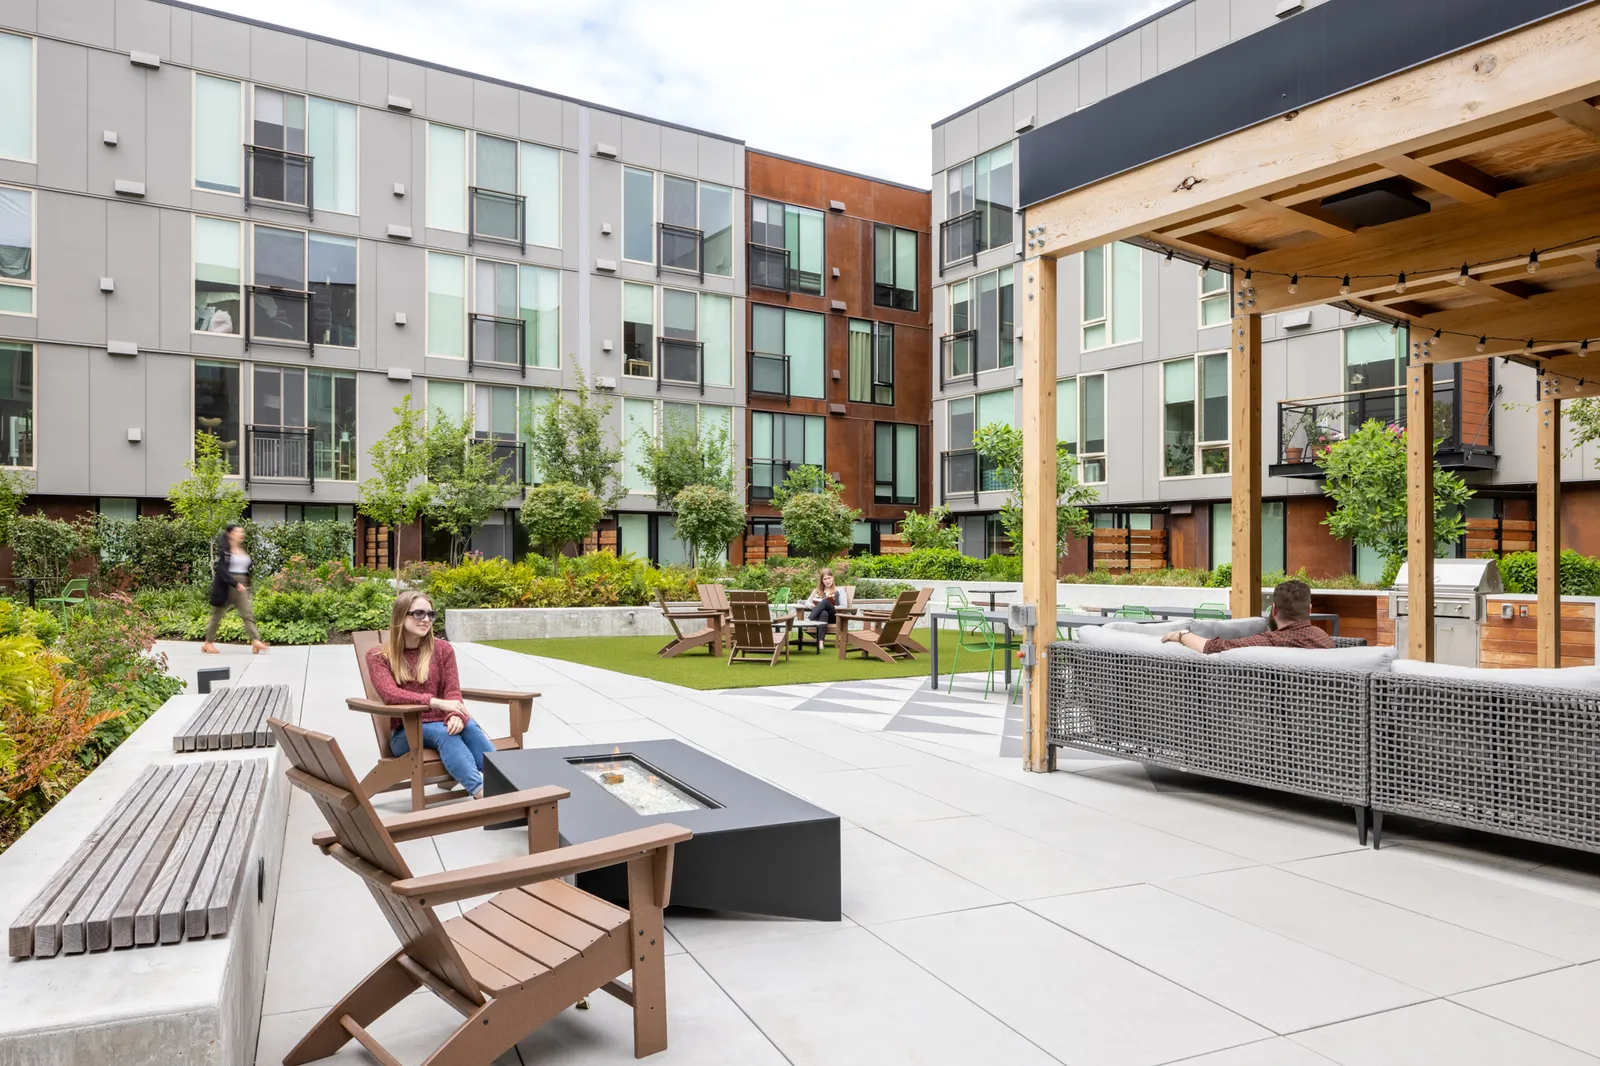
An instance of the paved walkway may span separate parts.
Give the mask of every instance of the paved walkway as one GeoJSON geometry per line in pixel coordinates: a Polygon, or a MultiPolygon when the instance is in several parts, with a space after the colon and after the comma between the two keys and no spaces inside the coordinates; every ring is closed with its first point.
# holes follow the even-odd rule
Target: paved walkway
{"type": "MultiPolygon", "coordinates": [[[[1029,776],[1018,768],[1019,720],[1000,695],[983,700],[981,678],[957,677],[955,695],[933,694],[917,679],[701,693],[585,666],[457,644],[468,684],[541,689],[529,742],[537,746],[679,737],[836,812],[848,823],[842,835],[845,921],[831,925],[684,912],[668,916],[670,1050],[653,1061],[696,1064],[1015,1064],[1249,1066],[1600,1066],[1600,864],[1585,856],[1418,825],[1394,826],[1381,853],[1357,847],[1348,812],[1080,753],[1063,753],[1061,773],[1029,776]]],[[[394,947],[391,935],[363,886],[304,840],[320,823],[314,807],[297,795],[291,813],[257,1062],[273,1065],[325,1009],[394,947]]],[[[337,736],[359,772],[375,757],[368,721],[342,708],[360,681],[348,646],[222,655],[245,682],[285,681],[305,693],[303,721],[337,736]]],[[[632,1063],[628,1012],[603,994],[588,1013],[569,1011],[503,1059],[503,1064],[632,1063]]],[[[407,1063],[421,1062],[455,1023],[455,1014],[422,993],[373,1029],[407,1063]]],[[[417,874],[517,854],[519,834],[474,831],[401,847],[417,874]]],[[[201,660],[193,645],[167,645],[175,671],[191,676],[201,660]]],[[[349,1047],[334,1062],[371,1062],[349,1047]]],[[[505,728],[490,708],[484,724],[505,728]]]]}

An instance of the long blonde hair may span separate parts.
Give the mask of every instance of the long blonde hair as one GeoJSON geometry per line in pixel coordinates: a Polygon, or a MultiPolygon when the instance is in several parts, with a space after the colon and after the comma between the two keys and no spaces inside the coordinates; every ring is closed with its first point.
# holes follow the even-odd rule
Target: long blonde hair
{"type": "Polygon", "coordinates": [[[396,598],[391,617],[391,627],[381,646],[383,656],[388,663],[396,681],[402,684],[417,683],[426,683],[431,659],[434,651],[434,638],[432,628],[422,637],[417,650],[417,659],[414,671],[407,661],[404,652],[404,623],[413,603],[420,599],[431,603],[425,593],[415,589],[402,591],[396,598]]]}

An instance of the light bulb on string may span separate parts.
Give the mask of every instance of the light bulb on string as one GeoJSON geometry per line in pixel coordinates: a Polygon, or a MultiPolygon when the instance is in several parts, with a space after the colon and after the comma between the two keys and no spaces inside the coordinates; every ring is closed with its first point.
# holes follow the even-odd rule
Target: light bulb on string
{"type": "Polygon", "coordinates": [[[1290,295],[1298,293],[1298,273],[1292,275],[1287,290],[1290,295]]]}
{"type": "Polygon", "coordinates": [[[1524,351],[1524,354],[1531,357],[1534,353],[1535,340],[1531,338],[1527,341],[1524,351]]]}
{"type": "Polygon", "coordinates": [[[1584,339],[1581,343],[1579,352],[1580,358],[1586,358],[1589,347],[1589,339],[1584,339]]]}
{"type": "Polygon", "coordinates": [[[1398,276],[1396,290],[1397,294],[1404,294],[1407,290],[1406,274],[1402,271],[1398,276]]]}
{"type": "Polygon", "coordinates": [[[1527,268],[1527,272],[1531,274],[1537,273],[1540,268],[1538,252],[1536,249],[1530,252],[1527,268]]]}
{"type": "Polygon", "coordinates": [[[1390,334],[1393,335],[1397,334],[1398,328],[1398,324],[1392,322],[1390,326],[1390,334]]]}
{"type": "Polygon", "coordinates": [[[1351,291],[1350,277],[1346,274],[1342,279],[1340,287],[1340,294],[1347,297],[1351,291]]]}
{"type": "Polygon", "coordinates": [[[1198,275],[1202,277],[1211,269],[1211,262],[1208,258],[1198,269],[1198,275]]]}
{"type": "Polygon", "coordinates": [[[1466,286],[1470,279],[1469,264],[1463,263],[1461,267],[1459,275],[1456,280],[1456,283],[1461,286],[1466,286]]]}
{"type": "Polygon", "coordinates": [[[1174,256],[1174,249],[1168,247],[1165,257],[1165,262],[1170,263],[1174,256]]]}
{"type": "Polygon", "coordinates": [[[1476,350],[1478,353],[1482,353],[1486,350],[1487,340],[1487,336],[1481,336],[1476,345],[1476,350]]]}

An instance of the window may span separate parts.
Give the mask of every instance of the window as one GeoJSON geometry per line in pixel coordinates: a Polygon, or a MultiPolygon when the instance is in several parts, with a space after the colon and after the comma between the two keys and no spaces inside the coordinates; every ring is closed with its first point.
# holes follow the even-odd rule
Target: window
{"type": "Polygon", "coordinates": [[[356,379],[355,372],[258,365],[252,371],[251,420],[247,436],[250,477],[305,479],[308,457],[315,480],[355,481],[356,473],[356,379]]]}
{"type": "MultiPolygon", "coordinates": [[[[1283,571],[1286,567],[1286,504],[1283,500],[1263,501],[1261,513],[1262,545],[1262,574],[1283,571]]],[[[1232,563],[1232,510],[1230,501],[1211,504],[1211,565],[1213,569],[1220,565],[1232,563]]],[[[1377,559],[1377,567],[1370,578],[1361,579],[1376,582],[1382,570],[1382,561],[1377,559]]]]}
{"type": "Polygon", "coordinates": [[[849,323],[848,347],[849,369],[848,399],[852,402],[892,405],[894,401],[894,332],[891,324],[852,319],[849,323]]]}
{"type": "Polygon", "coordinates": [[[946,378],[956,378],[1014,365],[1015,333],[1014,267],[1008,266],[950,286],[951,331],[944,343],[944,373],[946,378]]]}
{"type": "Polygon", "coordinates": [[[816,313],[751,304],[752,381],[751,392],[823,399],[826,357],[824,316],[816,313]]]}
{"type": "Polygon", "coordinates": [[[698,298],[699,308],[699,337],[703,346],[704,384],[729,387],[733,384],[732,373],[732,300],[728,297],[701,293],[698,298]]]}
{"type": "Polygon", "coordinates": [[[625,376],[654,377],[654,291],[651,286],[628,283],[623,284],[623,328],[624,372],[625,376]]]}
{"type": "Polygon", "coordinates": [[[240,475],[242,389],[239,363],[198,360],[194,364],[193,395],[195,433],[209,433],[218,439],[230,474],[240,475]]]}
{"type": "Polygon", "coordinates": [[[730,278],[733,273],[733,237],[732,222],[733,204],[732,189],[701,182],[699,189],[700,228],[703,234],[702,252],[705,273],[730,278]]]}
{"type": "Polygon", "coordinates": [[[917,232],[880,224],[875,226],[874,245],[874,305],[912,311],[917,310],[917,232]]]}
{"type": "Polygon", "coordinates": [[[355,239],[258,225],[253,227],[252,270],[253,281],[248,308],[249,328],[247,339],[355,347],[357,343],[357,252],[355,239]]]}
{"type": "Polygon", "coordinates": [[[243,192],[243,177],[241,147],[244,141],[242,127],[243,87],[240,82],[196,74],[194,82],[195,97],[194,110],[194,183],[197,188],[235,194],[243,192]]]}
{"type": "Polygon", "coordinates": [[[34,39],[0,31],[0,157],[33,162],[35,133],[35,105],[34,39]]]}
{"type": "MultiPolygon", "coordinates": [[[[990,424],[1010,426],[1014,424],[1015,390],[1005,389],[951,400],[948,406],[949,430],[949,447],[952,452],[971,452],[974,431],[990,424]]],[[[967,494],[979,489],[987,491],[1003,488],[990,462],[974,457],[960,460],[959,468],[946,470],[946,494],[967,494]]]]}
{"type": "Polygon", "coordinates": [[[536,465],[532,442],[532,438],[537,429],[547,407],[555,402],[557,393],[553,390],[540,388],[523,388],[521,392],[520,403],[519,438],[523,443],[525,466],[522,479],[525,484],[538,484],[542,482],[542,476],[536,465]]]}
{"type": "Polygon", "coordinates": [[[355,239],[310,232],[307,245],[307,265],[311,296],[312,338],[316,344],[352,348],[357,346],[357,247],[355,239]]]}
{"type": "Polygon", "coordinates": [[[34,293],[36,274],[34,260],[35,234],[34,193],[30,190],[0,186],[0,314],[31,315],[35,314],[34,293]]]}
{"type": "Polygon", "coordinates": [[[1112,245],[1086,250],[1082,255],[1082,322],[1083,350],[1091,350],[1138,340],[1141,326],[1140,250],[1134,246],[1119,242],[1112,245]]]}
{"type": "Polygon", "coordinates": [[[751,285],[772,290],[795,291],[819,296],[823,294],[824,220],[820,211],[752,197],[751,252],[749,267],[751,285]]]}
{"type": "Polygon", "coordinates": [[[552,369],[560,366],[560,274],[558,270],[479,259],[473,260],[472,350],[474,361],[509,366],[521,366],[524,359],[529,366],[552,369]]]}
{"type": "Polygon", "coordinates": [[[1057,381],[1057,438],[1079,461],[1078,480],[1086,485],[1105,482],[1104,375],[1096,374],[1057,381]]]}
{"type": "Polygon", "coordinates": [[[1012,147],[1009,143],[947,171],[947,202],[943,262],[950,263],[973,257],[979,252],[1011,243],[1013,238],[1014,199],[1012,193],[1012,147]]]}
{"type": "Polygon", "coordinates": [[[518,192],[517,171],[517,142],[475,133],[474,183],[471,192],[471,236],[521,244],[523,239],[522,200],[518,192]]]}
{"type": "Polygon", "coordinates": [[[1163,435],[1162,440],[1162,477],[1226,474],[1229,469],[1229,407],[1228,354],[1216,353],[1169,361],[1162,364],[1163,435]]]}
{"type": "Polygon", "coordinates": [[[623,255],[625,259],[648,263],[654,261],[654,173],[633,168],[623,168],[623,255]]]}
{"type": "Polygon", "coordinates": [[[665,269],[697,274],[705,273],[727,276],[732,275],[732,194],[731,189],[664,174],[663,181],[661,244],[661,266],[665,269]]]}
{"type": "Polygon", "coordinates": [[[428,127],[427,156],[427,191],[426,224],[431,228],[463,232],[467,230],[466,209],[466,131],[430,123],[428,127]]]}
{"type": "Polygon", "coordinates": [[[313,162],[313,203],[315,210],[355,215],[358,210],[358,110],[354,105],[313,97],[308,97],[308,143],[313,162]]]}
{"type": "Polygon", "coordinates": [[[457,421],[465,418],[466,402],[466,383],[458,381],[450,381],[430,379],[427,384],[427,420],[431,422],[441,417],[457,421]]]}
{"type": "Polygon", "coordinates": [[[525,341],[528,365],[540,368],[555,369],[560,367],[560,304],[561,276],[558,270],[523,265],[520,269],[520,314],[525,324],[525,341]]]}
{"type": "Polygon", "coordinates": [[[11,467],[31,467],[35,466],[34,443],[34,350],[32,345],[0,340],[0,465],[11,467]]]}
{"type": "Polygon", "coordinates": [[[308,202],[307,106],[305,96],[256,86],[254,93],[250,186],[249,193],[252,198],[305,206],[308,202]]]}
{"type": "Polygon", "coordinates": [[[448,357],[464,358],[466,354],[465,324],[466,314],[466,261],[464,257],[429,251],[427,267],[427,354],[448,357]]]}
{"type": "Polygon", "coordinates": [[[655,438],[655,402],[650,400],[625,399],[623,413],[624,485],[628,492],[650,492],[652,487],[638,468],[644,462],[649,445],[655,438]]]}
{"type": "Polygon", "coordinates": [[[875,502],[914,505],[918,500],[917,489],[919,470],[919,431],[916,425],[885,423],[875,423],[875,502]]]}
{"type": "Polygon", "coordinates": [[[699,320],[697,294],[691,291],[662,289],[662,329],[658,346],[660,353],[659,379],[666,382],[696,385],[703,385],[703,345],[699,340],[699,320]]]}
{"type": "Polygon", "coordinates": [[[242,280],[241,223],[195,215],[193,235],[194,261],[194,313],[193,330],[237,335],[241,328],[241,290],[242,280]]]}
{"type": "Polygon", "coordinates": [[[1208,267],[1201,272],[1199,280],[1200,294],[1200,324],[1201,328],[1229,323],[1231,317],[1230,300],[1231,276],[1228,272],[1208,267]]]}
{"type": "Polygon", "coordinates": [[[802,464],[826,468],[824,419],[819,416],[797,415],[755,411],[751,413],[750,470],[750,501],[766,501],[771,499],[773,488],[781,484],[789,472],[802,464]]]}
{"type": "Polygon", "coordinates": [[[518,190],[525,199],[526,242],[544,247],[561,248],[561,152],[555,148],[523,142],[519,144],[518,190]]]}
{"type": "Polygon", "coordinates": [[[478,384],[473,387],[472,424],[474,437],[479,440],[488,441],[515,442],[518,438],[518,403],[520,390],[514,387],[494,386],[478,384]]]}

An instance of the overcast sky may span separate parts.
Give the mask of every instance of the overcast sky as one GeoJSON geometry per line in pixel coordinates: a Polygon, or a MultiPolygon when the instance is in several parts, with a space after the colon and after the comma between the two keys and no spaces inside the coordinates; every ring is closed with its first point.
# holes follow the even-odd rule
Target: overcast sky
{"type": "Polygon", "coordinates": [[[924,187],[929,185],[931,123],[1167,5],[1171,0],[809,0],[398,0],[202,0],[204,4],[282,25],[504,79],[741,139],[751,146],[924,187]]]}

